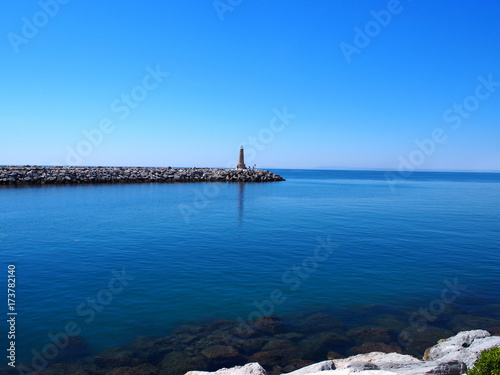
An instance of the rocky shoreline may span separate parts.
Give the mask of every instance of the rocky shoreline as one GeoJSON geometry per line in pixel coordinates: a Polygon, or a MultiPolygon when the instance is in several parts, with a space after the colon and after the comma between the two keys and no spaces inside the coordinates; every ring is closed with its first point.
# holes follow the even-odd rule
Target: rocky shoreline
{"type": "Polygon", "coordinates": [[[151,167],[74,167],[46,166],[0,166],[0,185],[33,185],[78,184],[133,183],[169,183],[202,182],[262,182],[285,181],[282,177],[267,170],[239,169],[193,168],[151,167]]]}
{"type": "Polygon", "coordinates": [[[445,317],[446,326],[408,326],[408,319],[394,316],[376,316],[372,324],[351,327],[328,312],[283,319],[275,315],[262,317],[251,322],[221,319],[178,328],[166,336],[142,336],[125,346],[107,349],[99,353],[91,351],[91,345],[82,336],[71,336],[61,342],[55,358],[38,356],[10,371],[0,371],[1,375],[16,375],[21,371],[38,375],[205,375],[212,372],[222,375],[278,375],[283,374],[304,375],[322,372],[316,375],[342,375],[354,372],[371,371],[365,375],[427,374],[460,375],[476,360],[481,350],[500,345],[500,316],[486,317],[464,314],[454,310],[455,314],[445,317]],[[405,331],[405,339],[401,340],[400,333],[405,331]],[[223,368],[230,369],[216,373],[223,368]]]}
{"type": "MultiPolygon", "coordinates": [[[[500,336],[492,336],[488,331],[482,330],[462,331],[451,338],[440,340],[432,347],[427,349],[422,359],[393,352],[391,353],[375,352],[357,355],[342,359],[323,361],[289,373],[289,375],[414,375],[459,375],[464,374],[474,366],[482,351],[496,347],[500,347],[500,336]]],[[[259,363],[250,363],[244,366],[239,366],[229,369],[222,369],[215,372],[193,371],[188,372],[184,375],[269,375],[259,363]]]]}

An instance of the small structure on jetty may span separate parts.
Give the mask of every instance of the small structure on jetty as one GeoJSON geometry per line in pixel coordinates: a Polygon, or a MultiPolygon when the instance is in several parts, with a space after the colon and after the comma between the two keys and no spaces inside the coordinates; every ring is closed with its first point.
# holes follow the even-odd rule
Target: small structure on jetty
{"type": "Polygon", "coordinates": [[[244,162],[244,151],[243,146],[241,146],[239,154],[239,161],[237,165],[237,169],[247,169],[244,162]]]}

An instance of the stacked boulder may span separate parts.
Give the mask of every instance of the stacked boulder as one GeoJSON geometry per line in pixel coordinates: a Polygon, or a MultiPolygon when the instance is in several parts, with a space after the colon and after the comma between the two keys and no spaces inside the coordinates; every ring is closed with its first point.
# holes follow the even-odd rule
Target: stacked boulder
{"type": "Polygon", "coordinates": [[[266,170],[197,168],[163,168],[157,167],[153,168],[139,167],[55,167],[33,166],[0,166],[0,185],[35,185],[58,184],[86,184],[109,183],[134,183],[151,182],[160,183],[183,182],[262,182],[285,181],[282,177],[266,170]]]}

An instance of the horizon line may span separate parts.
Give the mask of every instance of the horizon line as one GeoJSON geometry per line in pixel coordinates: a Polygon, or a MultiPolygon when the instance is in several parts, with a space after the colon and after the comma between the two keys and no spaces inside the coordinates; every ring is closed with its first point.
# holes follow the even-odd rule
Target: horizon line
{"type": "MultiPolygon", "coordinates": [[[[112,168],[162,168],[190,169],[194,168],[201,169],[236,169],[238,168],[216,167],[212,167],[204,166],[206,167],[168,166],[151,166],[129,165],[55,165],[33,164],[14,165],[0,164],[0,167],[63,167],[86,168],[93,168],[97,167],[112,168]]],[[[282,170],[296,170],[319,171],[349,171],[372,172],[386,172],[401,173],[403,172],[396,169],[372,168],[361,168],[339,167],[324,167],[302,168],[263,167],[256,168],[254,169],[265,170],[275,169],[282,170]]],[[[415,169],[411,171],[402,171],[405,173],[417,173],[421,172],[430,173],[500,173],[500,170],[483,170],[479,169],[477,170],[443,169],[415,169]]],[[[251,168],[246,168],[250,170],[251,168]]]]}

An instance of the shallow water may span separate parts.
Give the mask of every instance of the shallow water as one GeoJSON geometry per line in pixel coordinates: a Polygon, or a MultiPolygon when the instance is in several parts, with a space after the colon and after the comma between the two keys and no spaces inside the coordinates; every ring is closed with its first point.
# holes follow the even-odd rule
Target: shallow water
{"type": "Polygon", "coordinates": [[[463,173],[417,173],[395,184],[388,184],[382,172],[272,170],[288,180],[284,182],[257,184],[150,184],[0,188],[0,245],[2,249],[1,267],[7,275],[7,264],[16,265],[17,287],[17,360],[31,360],[33,349],[39,351],[50,341],[48,334],[63,332],[68,322],[73,322],[94,353],[116,346],[126,345],[139,336],[155,334],[164,337],[180,326],[221,318],[247,320],[272,313],[290,319],[321,311],[332,313],[350,327],[372,324],[375,317],[394,315],[406,320],[413,311],[434,306],[436,319],[433,323],[451,328],[449,322],[454,311],[499,319],[500,273],[500,175],[463,173]],[[451,312],[441,312],[440,302],[450,283],[459,285],[445,302],[451,312]]]}

